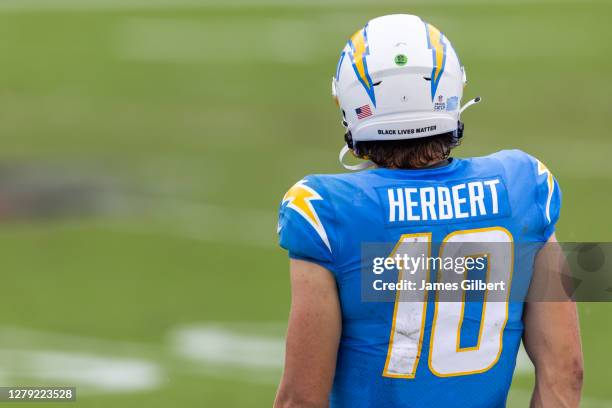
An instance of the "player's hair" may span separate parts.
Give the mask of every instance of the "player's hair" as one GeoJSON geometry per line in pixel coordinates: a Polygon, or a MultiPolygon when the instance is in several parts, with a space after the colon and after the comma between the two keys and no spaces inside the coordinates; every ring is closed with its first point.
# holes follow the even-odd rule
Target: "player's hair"
{"type": "Polygon", "coordinates": [[[360,157],[371,161],[380,167],[396,169],[413,169],[426,167],[434,163],[444,160],[448,158],[452,149],[460,144],[459,140],[452,132],[423,138],[401,140],[381,141],[363,141],[358,143],[356,155],[360,157]]]}

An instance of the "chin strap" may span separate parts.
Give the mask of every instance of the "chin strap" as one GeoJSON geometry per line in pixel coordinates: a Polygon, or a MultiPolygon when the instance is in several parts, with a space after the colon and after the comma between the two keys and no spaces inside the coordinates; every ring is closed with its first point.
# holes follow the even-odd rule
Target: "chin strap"
{"type": "Polygon", "coordinates": [[[468,108],[473,105],[481,102],[482,100],[483,99],[479,96],[477,96],[477,97],[469,101],[461,108],[459,113],[460,115],[468,108]]]}
{"type": "MultiPolygon", "coordinates": [[[[346,143],[339,153],[339,160],[345,169],[355,171],[363,170],[372,167],[376,165],[368,160],[358,164],[354,165],[349,165],[344,162],[344,158],[351,149],[353,145],[353,141],[350,136],[350,132],[345,133],[345,139],[346,143]]],[[[461,108],[459,112],[459,116],[468,108],[472,106],[481,102],[482,98],[479,96],[469,101],[461,108]]],[[[457,139],[461,139],[463,135],[463,123],[459,120],[457,129],[455,132],[457,139]]],[[[347,122],[343,119],[342,124],[346,129],[348,126],[347,122]]]]}
{"type": "Polygon", "coordinates": [[[351,165],[344,163],[344,158],[350,150],[348,146],[344,145],[339,154],[339,160],[345,169],[354,171],[363,170],[373,166],[375,165],[371,161],[367,161],[355,165],[351,165]]]}

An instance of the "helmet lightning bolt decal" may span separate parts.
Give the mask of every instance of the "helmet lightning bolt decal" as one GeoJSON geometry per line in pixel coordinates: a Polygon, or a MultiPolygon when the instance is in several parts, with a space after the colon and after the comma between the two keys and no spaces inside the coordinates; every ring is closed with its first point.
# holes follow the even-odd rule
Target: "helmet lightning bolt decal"
{"type": "Polygon", "coordinates": [[[446,57],[446,44],[443,40],[444,36],[437,28],[425,22],[426,35],[428,43],[428,48],[432,50],[433,67],[431,75],[431,96],[433,102],[437,89],[445,69],[446,57]]]}
{"type": "Polygon", "coordinates": [[[350,48],[349,53],[353,68],[357,77],[371,100],[375,108],[376,106],[376,101],[373,82],[369,74],[366,57],[369,55],[369,48],[367,34],[367,24],[364,28],[356,32],[350,39],[348,44],[350,48]]]}
{"type": "Polygon", "coordinates": [[[282,204],[288,203],[287,207],[296,211],[313,227],[330,251],[331,253],[331,247],[325,230],[311,201],[323,199],[315,190],[305,185],[306,180],[301,180],[292,187],[288,191],[283,198],[282,204]]]}

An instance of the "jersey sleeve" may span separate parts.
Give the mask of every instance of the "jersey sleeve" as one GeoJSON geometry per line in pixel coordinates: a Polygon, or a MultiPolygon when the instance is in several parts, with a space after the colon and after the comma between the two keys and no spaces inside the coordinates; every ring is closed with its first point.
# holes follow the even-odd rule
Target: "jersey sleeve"
{"type": "Polygon", "coordinates": [[[541,228],[543,241],[547,241],[554,232],[556,224],[559,218],[560,214],[562,195],[558,182],[549,169],[539,160],[532,158],[534,162],[536,182],[536,200],[541,218],[541,228]]]}
{"type": "Polygon", "coordinates": [[[334,268],[334,255],[333,230],[334,215],[333,208],[321,182],[313,177],[308,177],[296,183],[289,189],[282,199],[279,212],[278,227],[279,242],[280,246],[288,251],[290,257],[296,259],[302,259],[319,264],[333,272],[334,268]]]}

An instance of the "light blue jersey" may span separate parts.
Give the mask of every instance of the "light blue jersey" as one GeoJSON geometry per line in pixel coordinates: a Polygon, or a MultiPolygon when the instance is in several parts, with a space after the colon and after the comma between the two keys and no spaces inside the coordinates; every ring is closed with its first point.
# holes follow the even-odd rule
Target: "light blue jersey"
{"type": "MultiPolygon", "coordinates": [[[[332,272],[336,280],[342,309],[343,326],[333,390],[330,398],[332,407],[504,407],[511,382],[523,330],[521,302],[498,302],[479,307],[458,302],[446,305],[436,301],[433,291],[421,302],[364,302],[362,288],[362,243],[397,243],[407,238],[424,244],[461,240],[481,242],[542,243],[549,239],[559,215],[562,194],[551,172],[536,159],[518,150],[511,150],[471,159],[452,159],[447,166],[421,170],[395,170],[379,168],[350,174],[308,176],[292,187],[283,198],[279,219],[280,245],[289,251],[290,257],[317,263],[332,272]]],[[[505,257],[511,290],[532,278],[533,256],[517,256],[505,257]]],[[[430,251],[444,251],[439,244],[430,251]]]]}

